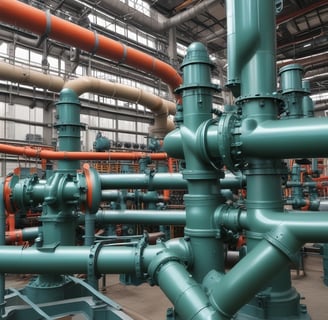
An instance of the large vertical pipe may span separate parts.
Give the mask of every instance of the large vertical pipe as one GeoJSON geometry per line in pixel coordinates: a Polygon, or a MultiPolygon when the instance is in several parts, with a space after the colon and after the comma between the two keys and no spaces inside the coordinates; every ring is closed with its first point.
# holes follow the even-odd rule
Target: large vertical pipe
{"type": "Polygon", "coordinates": [[[224,255],[223,244],[218,238],[217,230],[213,229],[212,220],[215,210],[222,200],[220,193],[220,187],[218,180],[221,174],[220,170],[215,170],[209,162],[203,159],[198,144],[202,144],[196,139],[199,128],[203,128],[212,118],[212,98],[213,90],[218,89],[211,82],[211,68],[212,64],[209,58],[206,48],[201,43],[194,43],[189,46],[186,55],[181,67],[183,71],[183,76],[184,80],[183,84],[177,91],[182,94],[183,106],[183,121],[178,129],[168,138],[166,137],[166,146],[170,144],[170,149],[179,148],[181,143],[186,164],[186,169],[183,170],[183,177],[187,180],[188,188],[188,193],[184,197],[186,208],[186,220],[185,235],[189,237],[194,257],[194,263],[192,267],[191,272],[196,281],[201,282],[204,276],[212,269],[222,271],[224,267],[224,255]]]}
{"type": "MultiPolygon", "coordinates": [[[[75,92],[69,89],[63,89],[60,94],[59,100],[56,105],[57,106],[56,125],[58,132],[58,143],[59,151],[70,151],[72,152],[81,150],[80,131],[81,131],[80,114],[81,105],[75,92]]],[[[67,171],[68,170],[76,170],[80,168],[80,160],[71,160],[68,158],[66,159],[58,161],[58,169],[67,171]]]]}
{"type": "MultiPolygon", "coordinates": [[[[246,134],[254,128],[261,127],[262,123],[269,120],[274,124],[278,114],[278,103],[275,95],[276,89],[275,28],[275,1],[271,0],[266,1],[258,0],[227,0],[228,38],[229,65],[233,66],[234,73],[227,78],[240,77],[240,89],[238,103],[242,109],[242,132],[246,134]]],[[[281,175],[285,170],[280,160],[272,160],[268,157],[263,159],[263,150],[261,150],[256,157],[252,155],[246,156],[247,167],[245,171],[247,184],[247,193],[246,204],[248,216],[256,216],[258,211],[283,212],[283,204],[281,186],[281,175]]],[[[237,320],[246,317],[250,319],[268,319],[287,316],[304,317],[300,314],[299,297],[291,287],[290,275],[287,266],[287,259],[285,265],[277,276],[272,281],[268,280],[263,289],[259,294],[266,297],[265,303],[259,305],[258,298],[252,299],[247,306],[243,307],[238,314],[237,320]]],[[[248,251],[257,250],[258,245],[264,235],[257,230],[252,228],[246,232],[248,251]]],[[[247,151],[246,144],[241,147],[247,151]]],[[[255,143],[256,148],[260,148],[255,143]]],[[[266,141],[267,145],[271,145],[266,141]]]]}
{"type": "MultiPolygon", "coordinates": [[[[4,182],[1,178],[0,183],[0,246],[6,245],[5,244],[5,240],[6,222],[6,218],[4,202],[4,182]]],[[[0,273],[0,315],[1,317],[4,313],[5,309],[5,273],[1,272],[0,273]]]]}

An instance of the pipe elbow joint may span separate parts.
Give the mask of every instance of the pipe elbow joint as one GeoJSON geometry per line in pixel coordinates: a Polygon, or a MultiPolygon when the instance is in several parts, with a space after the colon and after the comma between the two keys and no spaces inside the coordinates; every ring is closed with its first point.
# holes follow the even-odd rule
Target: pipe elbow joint
{"type": "Polygon", "coordinates": [[[174,254],[169,250],[168,249],[164,249],[164,250],[158,252],[154,258],[152,260],[148,268],[148,274],[150,278],[150,284],[153,285],[159,285],[159,281],[158,276],[164,266],[170,262],[175,262],[179,264],[183,264],[182,263],[181,259],[174,254]]]}
{"type": "Polygon", "coordinates": [[[158,252],[157,256],[152,261],[148,269],[149,274],[153,283],[159,285],[166,295],[174,305],[176,314],[178,315],[179,319],[190,320],[196,319],[201,320],[218,320],[220,319],[216,309],[211,305],[208,298],[200,285],[192,277],[186,269],[180,258],[175,255],[169,250],[165,249],[165,250],[158,252]]]}

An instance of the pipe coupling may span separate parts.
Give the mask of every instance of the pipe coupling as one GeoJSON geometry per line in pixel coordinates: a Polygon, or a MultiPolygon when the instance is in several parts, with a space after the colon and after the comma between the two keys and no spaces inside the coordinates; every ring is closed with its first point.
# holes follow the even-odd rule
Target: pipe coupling
{"type": "Polygon", "coordinates": [[[169,250],[165,249],[166,250],[159,251],[153,259],[148,268],[148,274],[150,277],[150,284],[153,285],[159,285],[158,280],[158,275],[163,267],[168,263],[173,261],[178,262],[178,263],[183,265],[181,259],[173,254],[169,250]]]}
{"type": "Polygon", "coordinates": [[[299,252],[298,252],[302,244],[302,242],[296,238],[294,234],[287,228],[287,226],[280,224],[278,227],[272,230],[264,235],[264,239],[270,243],[273,246],[277,248],[287,256],[291,261],[295,261],[299,252]]]}

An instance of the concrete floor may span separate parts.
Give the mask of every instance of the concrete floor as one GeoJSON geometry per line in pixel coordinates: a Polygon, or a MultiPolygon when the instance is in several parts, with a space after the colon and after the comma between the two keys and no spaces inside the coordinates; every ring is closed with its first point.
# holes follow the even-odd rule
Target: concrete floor
{"type": "MultiPolygon", "coordinates": [[[[127,286],[120,283],[118,275],[110,275],[106,277],[106,289],[103,293],[107,295],[113,300],[120,304],[127,313],[135,320],[165,320],[167,308],[172,306],[170,302],[157,286],[153,287],[146,283],[139,286],[127,286]]],[[[300,294],[303,300],[302,302],[307,306],[308,312],[313,320],[328,320],[328,288],[323,282],[323,271],[322,256],[315,254],[309,254],[304,257],[304,267],[305,273],[301,270],[298,275],[294,269],[292,272],[292,281],[293,285],[300,294]]],[[[26,283],[27,279],[21,276],[15,275],[7,275],[6,287],[23,287],[26,283]]],[[[83,319],[80,317],[73,317],[74,320],[83,319]]],[[[100,290],[102,285],[100,280],[100,290]]]]}

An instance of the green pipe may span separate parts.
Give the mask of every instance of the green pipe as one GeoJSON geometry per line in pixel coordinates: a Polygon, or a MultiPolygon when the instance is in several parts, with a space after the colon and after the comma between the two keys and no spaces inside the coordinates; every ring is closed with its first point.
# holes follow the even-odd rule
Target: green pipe
{"type": "Polygon", "coordinates": [[[310,96],[310,81],[308,80],[304,80],[303,78],[302,85],[303,89],[306,94],[303,97],[302,104],[303,116],[306,117],[313,117],[314,115],[314,105],[313,101],[310,96]]]}
{"type": "Polygon", "coordinates": [[[291,119],[276,121],[278,120],[270,120],[258,123],[254,120],[245,121],[243,125],[242,132],[240,137],[244,156],[276,159],[289,158],[299,158],[328,157],[328,152],[326,146],[326,142],[328,138],[328,121],[324,118],[304,118],[300,119],[291,119]]]}
{"type": "MultiPolygon", "coordinates": [[[[302,242],[328,242],[328,212],[308,212],[304,211],[278,212],[263,209],[261,210],[256,210],[254,215],[250,215],[245,212],[241,214],[239,212],[239,218],[240,228],[257,231],[263,233],[267,232],[280,225],[284,226],[298,239],[302,242]]],[[[226,216],[221,223],[225,223],[227,220],[231,221],[234,219],[226,216]]]]}
{"type": "MultiPolygon", "coordinates": [[[[162,189],[187,189],[187,181],[183,177],[182,173],[156,173],[150,176],[147,174],[99,174],[101,184],[101,188],[103,191],[109,189],[132,188],[146,188],[150,189],[153,188],[157,190],[162,189]]],[[[231,172],[225,172],[224,177],[220,179],[220,184],[223,189],[236,189],[241,188],[246,185],[246,180],[245,176],[232,174],[231,172]]]]}
{"type": "Polygon", "coordinates": [[[181,174],[177,173],[166,173],[144,174],[128,174],[99,174],[101,186],[101,189],[107,189],[134,188],[138,188],[157,189],[155,190],[164,189],[186,189],[186,181],[184,181],[181,174]]]}
{"type": "Polygon", "coordinates": [[[250,0],[226,0],[227,16],[227,38],[228,44],[227,48],[228,58],[228,79],[227,83],[235,97],[241,96],[246,97],[260,95],[271,96],[275,89],[275,35],[275,5],[274,1],[250,0]],[[265,72],[263,68],[257,66],[265,66],[265,72]]]}
{"type": "MultiPolygon", "coordinates": [[[[4,180],[0,178],[0,246],[4,246],[6,244],[5,241],[6,221],[6,216],[4,202],[4,180]]],[[[4,272],[0,272],[0,315],[2,319],[2,316],[5,312],[5,274],[4,272]]]]}
{"type": "Polygon", "coordinates": [[[33,240],[37,237],[40,232],[40,228],[38,227],[28,227],[23,229],[22,230],[22,239],[25,241],[33,240]]]}
{"type": "MultiPolygon", "coordinates": [[[[186,219],[186,215],[185,211],[181,210],[101,210],[96,213],[95,217],[97,223],[101,224],[105,224],[122,223],[127,224],[131,223],[138,224],[175,225],[185,225],[186,219]]],[[[80,217],[83,219],[83,215],[80,217]]]]}
{"type": "MultiPolygon", "coordinates": [[[[81,107],[80,102],[77,95],[74,91],[70,89],[65,88],[61,90],[58,102],[56,103],[57,111],[56,120],[57,118],[56,126],[58,131],[59,151],[80,151],[81,138],[80,135],[81,128],[83,127],[80,122],[80,111],[81,107]]],[[[58,160],[58,170],[76,170],[80,168],[80,160],[72,160],[67,159],[63,160],[58,160]]]]}
{"type": "Polygon", "coordinates": [[[209,301],[201,286],[196,282],[188,272],[178,257],[174,256],[168,251],[163,250],[155,257],[148,268],[148,272],[155,283],[159,285],[162,290],[173,304],[175,308],[175,313],[177,319],[190,320],[194,319],[201,320],[218,320],[222,319],[214,308],[209,303],[209,301]]]}
{"type": "Polygon", "coordinates": [[[302,86],[302,77],[304,69],[301,65],[297,64],[291,64],[283,67],[279,70],[281,89],[281,91],[285,105],[285,111],[282,118],[299,118],[303,116],[302,100],[305,94],[304,90],[302,86]]]}
{"type": "Polygon", "coordinates": [[[185,235],[189,237],[194,258],[194,262],[190,271],[196,281],[200,282],[210,269],[220,270],[224,269],[224,252],[223,243],[220,239],[220,231],[213,228],[213,216],[216,208],[220,203],[224,201],[220,193],[220,185],[217,181],[224,176],[219,163],[217,169],[213,168],[212,164],[204,160],[202,152],[202,141],[197,140],[199,131],[206,131],[206,123],[212,119],[212,95],[214,90],[217,89],[211,82],[211,67],[213,66],[206,49],[203,44],[196,42],[188,47],[186,55],[181,66],[183,73],[183,83],[176,91],[181,94],[183,103],[183,120],[179,125],[180,134],[173,139],[171,143],[177,142],[174,148],[179,148],[182,146],[186,167],[182,172],[184,179],[187,179],[188,193],[184,197],[186,208],[186,218],[185,235]],[[173,140],[181,138],[181,142],[173,140]]]}
{"type": "Polygon", "coordinates": [[[149,265],[154,258],[160,252],[167,248],[174,256],[178,256],[187,265],[191,263],[191,256],[189,244],[181,239],[174,239],[174,241],[170,240],[165,243],[160,243],[156,245],[134,246],[132,245],[113,245],[101,247],[97,255],[93,255],[92,248],[84,246],[59,246],[52,248],[39,249],[35,247],[26,248],[17,246],[0,246],[0,255],[2,263],[0,265],[0,272],[9,273],[33,273],[54,275],[59,274],[87,273],[88,265],[95,264],[95,270],[100,274],[108,274],[135,273],[137,269],[141,272],[146,272],[149,265]]]}
{"type": "Polygon", "coordinates": [[[291,256],[297,253],[301,245],[291,234],[282,227],[279,227],[264,239],[250,252],[231,269],[228,273],[223,276],[217,276],[217,281],[205,281],[206,289],[210,291],[210,298],[211,304],[215,306],[222,314],[226,315],[227,319],[231,319],[235,313],[251,299],[263,286],[268,280],[273,278],[279,271],[287,265],[291,256]]]}
{"type": "Polygon", "coordinates": [[[95,215],[90,213],[87,211],[84,216],[85,217],[84,244],[86,246],[90,246],[94,244],[95,236],[95,223],[96,219],[95,215]]]}

